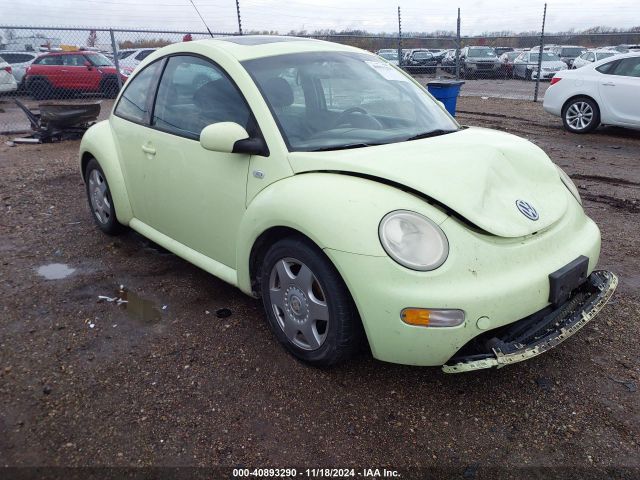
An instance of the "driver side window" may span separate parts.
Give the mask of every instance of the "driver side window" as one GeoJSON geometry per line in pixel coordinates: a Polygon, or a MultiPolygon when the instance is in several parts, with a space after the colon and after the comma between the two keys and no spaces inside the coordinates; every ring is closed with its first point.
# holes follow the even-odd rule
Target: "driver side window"
{"type": "Polygon", "coordinates": [[[199,57],[185,55],[171,56],[166,64],[159,86],[153,113],[152,125],[157,128],[166,132],[194,139],[198,139],[203,128],[211,124],[221,122],[235,122],[250,130],[249,123],[251,117],[249,107],[232,81],[216,66],[210,62],[199,57]]]}

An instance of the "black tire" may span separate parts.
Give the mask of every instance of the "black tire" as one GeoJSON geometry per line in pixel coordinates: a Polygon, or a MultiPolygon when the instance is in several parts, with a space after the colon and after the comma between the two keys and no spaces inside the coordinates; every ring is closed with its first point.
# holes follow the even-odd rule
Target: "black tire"
{"type": "MultiPolygon", "coordinates": [[[[363,337],[363,328],[354,303],[346,286],[335,267],[319,248],[303,237],[292,236],[278,241],[270,247],[263,258],[260,277],[260,285],[264,308],[270,328],[281,344],[298,359],[317,367],[328,367],[348,360],[360,349],[363,337]],[[289,339],[281,322],[289,318],[289,325],[294,318],[293,307],[296,288],[294,282],[298,279],[277,280],[280,292],[286,288],[281,297],[286,299],[289,291],[294,290],[285,304],[287,312],[282,308],[277,308],[271,296],[271,285],[278,276],[276,265],[285,259],[299,262],[311,270],[314,288],[313,295],[323,297],[328,313],[328,320],[325,325],[323,342],[315,349],[302,348],[289,339]]],[[[303,313],[311,311],[304,306],[310,301],[311,294],[303,295],[303,313]]],[[[309,322],[312,317],[307,313],[301,322],[309,322]]],[[[296,331],[295,336],[303,335],[303,331],[292,327],[296,331]]],[[[300,313],[300,303],[298,301],[298,313],[300,313]]]]}
{"type": "Polygon", "coordinates": [[[107,98],[116,98],[120,88],[117,79],[113,78],[108,78],[103,81],[101,89],[103,96],[107,98]]]}
{"type": "Polygon", "coordinates": [[[532,78],[532,71],[527,68],[525,72],[525,80],[530,81],[532,78]]]}
{"type": "Polygon", "coordinates": [[[120,233],[124,230],[124,226],[118,222],[114,205],[107,180],[102,169],[96,159],[92,158],[88,163],[85,172],[85,182],[87,197],[91,214],[97,226],[105,233],[111,235],[116,235],[120,233]],[[102,194],[102,199],[107,201],[102,203],[102,209],[95,204],[100,198],[92,198],[93,194],[98,195],[97,188],[102,194]],[[94,182],[94,171],[100,182],[94,182]]]}
{"type": "Polygon", "coordinates": [[[35,100],[43,100],[50,99],[53,95],[53,90],[51,86],[48,81],[41,79],[35,79],[30,82],[28,87],[29,93],[35,100]]]}
{"type": "Polygon", "coordinates": [[[588,133],[596,129],[600,123],[600,115],[599,108],[596,102],[590,98],[586,97],[577,97],[568,101],[562,108],[562,120],[565,129],[571,133],[582,134],[588,133]],[[585,125],[581,127],[580,120],[575,119],[575,113],[581,111],[583,112],[583,118],[591,118],[587,123],[585,120],[585,125]],[[584,116],[588,112],[590,108],[591,117],[584,116]],[[585,105],[589,106],[586,108],[583,106],[585,105]]]}

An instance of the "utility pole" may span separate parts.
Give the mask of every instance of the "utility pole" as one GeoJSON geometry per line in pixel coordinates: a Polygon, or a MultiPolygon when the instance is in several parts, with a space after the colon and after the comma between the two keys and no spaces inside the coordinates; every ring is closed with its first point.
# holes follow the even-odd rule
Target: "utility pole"
{"type": "Polygon", "coordinates": [[[539,84],[540,80],[542,59],[543,52],[544,34],[545,29],[546,13],[547,5],[545,2],[544,7],[542,25],[540,40],[539,52],[537,69],[537,76],[535,85],[534,98],[534,102],[538,101],[539,84]]]}
{"type": "Polygon", "coordinates": [[[402,67],[402,59],[403,61],[402,54],[402,40],[401,19],[401,9],[399,5],[397,10],[398,20],[398,64],[401,69],[402,67]]]}
{"type": "Polygon", "coordinates": [[[460,52],[461,42],[460,38],[461,28],[461,16],[460,7],[457,10],[458,13],[457,18],[457,23],[456,46],[456,70],[455,68],[456,76],[456,80],[460,80],[460,52]]]}
{"type": "Polygon", "coordinates": [[[242,28],[241,20],[240,9],[239,0],[236,0],[237,18],[238,23],[238,27],[239,35],[243,35],[242,28]]]}

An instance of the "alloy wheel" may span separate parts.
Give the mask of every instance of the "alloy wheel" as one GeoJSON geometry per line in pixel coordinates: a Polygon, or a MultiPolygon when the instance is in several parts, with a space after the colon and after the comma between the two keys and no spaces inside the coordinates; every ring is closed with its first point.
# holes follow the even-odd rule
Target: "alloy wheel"
{"type": "Polygon", "coordinates": [[[572,128],[576,130],[582,130],[589,127],[593,119],[594,115],[592,107],[586,102],[582,101],[579,101],[572,104],[567,110],[565,114],[567,124],[572,128]]]}

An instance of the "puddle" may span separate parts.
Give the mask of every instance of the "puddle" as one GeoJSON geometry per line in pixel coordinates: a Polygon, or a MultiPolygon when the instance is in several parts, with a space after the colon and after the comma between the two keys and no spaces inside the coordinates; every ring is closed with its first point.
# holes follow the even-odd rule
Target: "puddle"
{"type": "Polygon", "coordinates": [[[119,298],[127,303],[122,302],[119,308],[124,309],[129,317],[145,323],[155,323],[160,321],[162,316],[161,311],[156,307],[155,303],[138,295],[133,292],[124,290],[119,292],[119,298]]]}
{"type": "Polygon", "coordinates": [[[48,280],[58,280],[63,279],[69,276],[74,273],[77,269],[72,268],[65,264],[54,263],[50,264],[41,266],[37,269],[37,273],[41,276],[48,280]]]}
{"type": "MultiPolygon", "coordinates": [[[[159,322],[162,317],[162,312],[153,301],[146,299],[131,291],[126,290],[122,285],[114,297],[100,295],[97,301],[102,302],[115,303],[117,307],[125,311],[127,317],[145,323],[151,324],[159,322]]],[[[165,305],[162,309],[166,309],[165,305]]]]}

